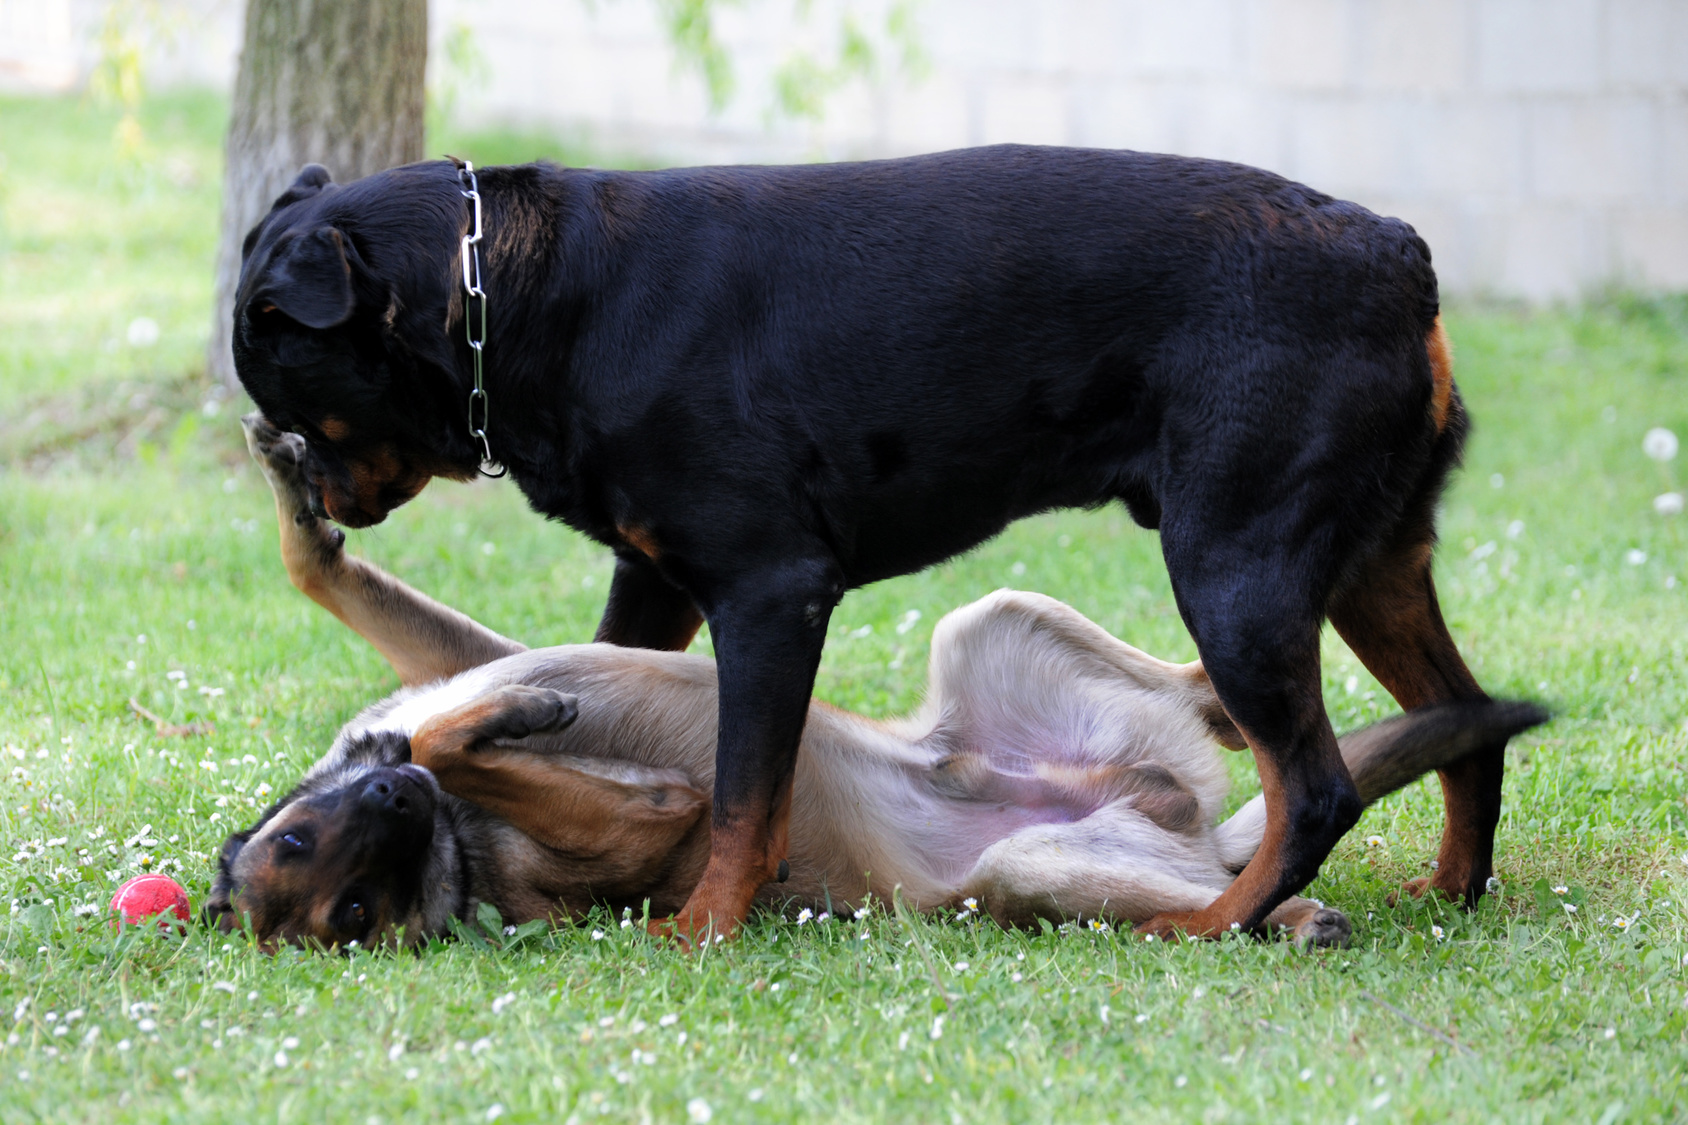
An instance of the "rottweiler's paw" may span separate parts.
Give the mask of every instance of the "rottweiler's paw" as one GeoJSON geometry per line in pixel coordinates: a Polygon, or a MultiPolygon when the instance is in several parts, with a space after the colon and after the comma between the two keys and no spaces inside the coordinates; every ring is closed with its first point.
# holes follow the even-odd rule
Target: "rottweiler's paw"
{"type": "Polygon", "coordinates": [[[1293,934],[1296,945],[1302,948],[1344,947],[1349,943],[1353,929],[1345,914],[1338,910],[1321,906],[1295,927],[1293,934]]]}
{"type": "Polygon", "coordinates": [[[1478,900],[1485,892],[1485,886],[1481,885],[1470,887],[1450,887],[1437,882],[1435,876],[1424,876],[1405,881],[1399,892],[1389,895],[1386,901],[1392,908],[1399,902],[1401,893],[1416,899],[1433,892],[1449,902],[1474,907],[1478,900]]]}
{"type": "Polygon", "coordinates": [[[1200,927],[1194,912],[1169,912],[1156,915],[1135,927],[1134,932],[1144,938],[1165,941],[1181,941],[1188,937],[1209,936],[1200,927]]]}
{"type": "Polygon", "coordinates": [[[534,734],[558,731],[570,725],[578,715],[578,700],[576,696],[552,689],[518,684],[501,687],[494,694],[483,735],[489,739],[519,740],[534,734]]]}

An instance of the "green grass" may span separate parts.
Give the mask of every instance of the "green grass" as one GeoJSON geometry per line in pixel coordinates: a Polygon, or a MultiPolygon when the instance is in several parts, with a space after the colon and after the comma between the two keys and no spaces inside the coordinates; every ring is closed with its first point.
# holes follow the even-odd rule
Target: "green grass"
{"type": "MultiPolygon", "coordinates": [[[[151,151],[128,167],[113,163],[112,116],[72,101],[0,100],[0,932],[0,1121],[485,1119],[496,1104],[513,1120],[687,1119],[689,1100],[704,1098],[718,1120],[1347,1120],[1668,1121],[1688,1115],[1688,805],[1688,518],[1655,515],[1650,498],[1687,481],[1639,451],[1649,425],[1688,435],[1688,302],[1618,300],[1552,313],[1469,307],[1449,314],[1461,384],[1477,423],[1466,470],[1446,503],[1439,577],[1452,630],[1492,691],[1548,700],[1559,718],[1513,745],[1498,859],[1505,890],[1473,913],[1386,898],[1432,855],[1442,813],[1433,781],[1417,784],[1370,811],[1311,889],[1354,919],[1354,947],[1315,955],[1250,940],[1168,947],[1090,931],[1021,935],[943,918],[909,925],[877,910],[864,923],[756,921],[737,946],[685,957],[600,917],[589,926],[502,943],[454,942],[415,956],[266,956],[195,927],[182,940],[109,929],[102,910],[116,883],[149,863],[179,878],[200,902],[221,837],[321,752],[342,720],[396,684],[374,652],[286,585],[267,490],[239,447],[234,402],[213,407],[197,372],[215,219],[219,104],[186,97],[155,101],[145,120],[151,151]],[[126,710],[130,698],[173,719],[214,722],[209,738],[159,738],[126,710]],[[162,325],[155,348],[129,348],[123,332],[137,314],[162,325]],[[1457,1052],[1380,1001],[1470,1048],[1457,1052]]],[[[1130,642],[1171,659],[1194,655],[1170,600],[1155,538],[1112,510],[1028,520],[962,560],[849,595],[837,612],[817,692],[838,705],[889,715],[917,701],[931,626],[945,611],[1006,583],[1063,597],[1130,642]]],[[[501,630],[537,644],[589,637],[610,573],[606,552],[528,513],[509,486],[438,484],[381,528],[353,535],[353,548],[501,630]]],[[[1326,696],[1339,729],[1357,726],[1392,708],[1336,640],[1327,642],[1326,696]]],[[[506,136],[467,151],[518,159],[536,142],[506,136]]],[[[1246,757],[1230,757],[1240,801],[1255,783],[1246,757]]]]}

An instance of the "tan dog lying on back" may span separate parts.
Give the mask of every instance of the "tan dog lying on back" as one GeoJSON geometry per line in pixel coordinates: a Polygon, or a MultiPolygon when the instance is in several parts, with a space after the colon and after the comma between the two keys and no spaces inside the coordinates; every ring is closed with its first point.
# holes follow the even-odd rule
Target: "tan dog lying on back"
{"type": "MultiPolygon", "coordinates": [[[[715,664],[702,656],[591,644],[527,650],[342,551],[343,535],[311,515],[298,469],[299,440],[248,415],[247,441],[276,494],[284,561],[293,583],[372,643],[390,661],[406,687],[354,718],[296,789],[226,844],[208,912],[227,928],[246,922],[265,943],[420,942],[490,902],[507,922],[578,917],[596,902],[664,915],[683,904],[706,866],[717,713],[715,664]]],[[[886,723],[812,703],[794,785],[788,879],[762,888],[766,902],[854,907],[871,895],[929,911],[976,898],[999,923],[1100,918],[1124,925],[1210,903],[1257,850],[1266,824],[1264,796],[1220,821],[1228,779],[1215,742],[1243,746],[1198,664],[1165,664],[1115,639],[1071,608],[1041,595],[1000,591],[946,616],[934,631],[927,702],[915,716],[886,723]]],[[[1343,757],[1368,803],[1497,736],[1523,731],[1546,717],[1531,704],[1480,702],[1426,708],[1342,738],[1343,757]]],[[[1341,943],[1351,930],[1344,915],[1307,898],[1290,898],[1268,920],[1310,943],[1341,943]]]]}

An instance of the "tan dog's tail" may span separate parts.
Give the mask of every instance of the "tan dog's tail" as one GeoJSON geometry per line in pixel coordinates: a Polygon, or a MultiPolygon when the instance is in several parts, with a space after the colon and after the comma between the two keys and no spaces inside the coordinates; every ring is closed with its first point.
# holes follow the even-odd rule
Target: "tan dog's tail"
{"type": "MultiPolygon", "coordinates": [[[[1338,740],[1342,756],[1365,804],[1369,805],[1431,771],[1461,759],[1478,748],[1515,735],[1547,721],[1551,715],[1538,704],[1516,701],[1481,700],[1450,702],[1423,707],[1343,736],[1338,740]]],[[[1240,871],[1254,855],[1263,837],[1266,820],[1264,798],[1258,795],[1217,827],[1222,862],[1233,871],[1240,871]]]]}

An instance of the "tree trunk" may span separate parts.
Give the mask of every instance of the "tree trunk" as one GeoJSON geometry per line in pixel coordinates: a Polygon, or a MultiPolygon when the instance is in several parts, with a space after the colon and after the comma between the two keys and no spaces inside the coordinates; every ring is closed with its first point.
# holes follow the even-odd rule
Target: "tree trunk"
{"type": "Polygon", "coordinates": [[[231,349],[233,299],[238,280],[243,238],[307,162],[323,163],[341,183],[423,157],[428,0],[247,0],[244,36],[226,145],[226,167],[215,281],[215,306],[208,360],[208,372],[232,388],[236,385],[231,349]]]}

